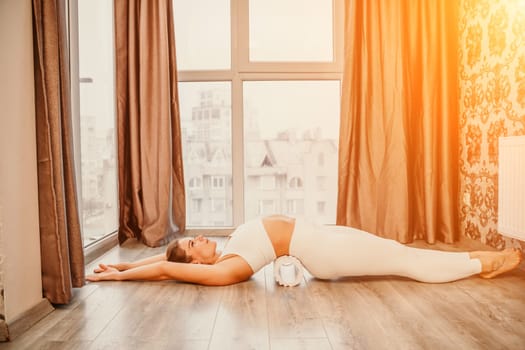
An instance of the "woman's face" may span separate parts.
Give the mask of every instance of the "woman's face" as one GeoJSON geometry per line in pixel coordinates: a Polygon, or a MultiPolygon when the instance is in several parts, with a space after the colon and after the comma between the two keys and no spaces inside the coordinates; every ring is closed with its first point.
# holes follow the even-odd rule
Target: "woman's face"
{"type": "Polygon", "coordinates": [[[201,235],[199,235],[198,237],[181,240],[180,247],[185,251],[187,255],[192,257],[192,262],[195,263],[212,264],[216,259],[216,249],[217,243],[209,240],[201,235]]]}

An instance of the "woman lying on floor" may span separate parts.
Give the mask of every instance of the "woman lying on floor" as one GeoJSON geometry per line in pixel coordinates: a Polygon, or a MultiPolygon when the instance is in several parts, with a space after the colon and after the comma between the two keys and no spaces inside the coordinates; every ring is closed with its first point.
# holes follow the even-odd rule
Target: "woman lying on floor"
{"type": "Polygon", "coordinates": [[[215,242],[201,236],[192,239],[187,238],[171,242],[165,254],[161,254],[131,263],[120,263],[113,265],[100,264],[94,274],[87,276],[87,281],[120,280],[174,280],[205,285],[229,285],[247,280],[257,271],[280,256],[288,255],[295,256],[314,277],[322,279],[331,279],[350,276],[394,275],[406,277],[422,282],[435,283],[449,282],[478,274],[484,278],[491,278],[517,267],[523,258],[520,250],[457,252],[450,252],[412,248],[393,240],[383,238],[350,227],[313,225],[302,220],[277,215],[267,217],[246,223],[238,227],[232,234],[223,252],[217,251],[215,242]]]}

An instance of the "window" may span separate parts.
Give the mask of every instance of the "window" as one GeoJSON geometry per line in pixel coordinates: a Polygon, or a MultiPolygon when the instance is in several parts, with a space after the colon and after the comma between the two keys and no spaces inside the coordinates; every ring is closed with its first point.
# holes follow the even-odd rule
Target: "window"
{"type": "MultiPolygon", "coordinates": [[[[230,0],[173,0],[175,30],[176,34],[177,60],[178,70],[213,70],[230,69],[231,63],[231,39],[230,0]]],[[[202,92],[203,98],[201,102],[203,106],[207,105],[206,93],[202,92]]]]}
{"type": "Polygon", "coordinates": [[[249,56],[251,61],[313,61],[331,61],[333,56],[332,13],[332,0],[249,0],[249,56]]]}
{"type": "MultiPolygon", "coordinates": [[[[340,88],[339,80],[306,80],[300,81],[286,80],[272,81],[248,81],[243,83],[244,113],[244,120],[255,119],[246,124],[258,127],[257,132],[252,131],[244,137],[245,147],[244,156],[249,168],[245,170],[251,173],[258,172],[263,174],[268,171],[262,167],[255,167],[255,160],[261,158],[261,149],[274,160],[273,167],[283,174],[301,174],[305,181],[299,178],[289,183],[290,189],[301,189],[304,200],[310,203],[304,206],[310,210],[306,215],[315,215],[315,192],[320,190],[316,178],[319,173],[328,174],[333,182],[337,182],[336,150],[329,143],[337,143],[339,114],[340,88]],[[322,169],[317,166],[317,149],[334,153],[333,162],[322,169]]],[[[249,207],[255,204],[259,194],[248,186],[245,186],[245,218],[250,219],[255,218],[254,211],[249,207]]],[[[281,188],[279,198],[287,197],[286,188],[281,188]]],[[[335,223],[335,211],[332,218],[335,223]]]]}
{"type": "Polygon", "coordinates": [[[193,213],[200,213],[202,209],[202,199],[200,198],[192,198],[191,204],[192,202],[192,207],[191,209],[193,213]]]}
{"type": "Polygon", "coordinates": [[[75,47],[78,43],[78,57],[72,52],[72,109],[74,117],[73,125],[80,137],[73,142],[81,147],[79,156],[80,162],[79,187],[79,204],[84,248],[118,230],[118,215],[116,141],[115,125],[116,119],[114,76],[113,6],[111,1],[101,0],[79,0],[71,6],[72,30],[78,30],[78,42],[72,41],[71,46],[75,47]]]}
{"type": "Polygon", "coordinates": [[[293,215],[302,215],[304,211],[304,200],[302,199],[291,199],[287,200],[287,213],[293,215]]]}
{"type": "Polygon", "coordinates": [[[215,213],[219,213],[224,212],[225,208],[225,200],[222,198],[212,198],[211,201],[211,211],[215,213]]]}
{"type": "Polygon", "coordinates": [[[232,189],[231,185],[232,171],[231,102],[231,82],[180,82],[179,87],[179,100],[180,105],[182,142],[185,179],[189,179],[187,188],[192,189],[196,182],[191,181],[196,178],[202,179],[202,191],[186,191],[186,202],[188,219],[188,226],[213,226],[215,222],[222,222],[229,226],[232,222],[232,209],[225,206],[220,214],[211,202],[211,190],[213,190],[213,196],[217,196],[217,191],[221,191],[224,201],[230,201],[232,197],[232,189]],[[191,201],[196,196],[203,199],[201,214],[197,216],[192,213],[191,201]],[[222,111],[218,117],[206,120],[203,117],[205,109],[208,113],[209,109],[222,111]],[[206,107],[207,100],[211,101],[212,106],[206,107]],[[214,209],[214,216],[209,215],[214,209]],[[224,174],[219,177],[215,174],[224,174]]]}
{"type": "Polygon", "coordinates": [[[202,186],[202,182],[201,178],[198,177],[194,177],[190,179],[189,184],[189,188],[192,189],[200,189],[202,186]]]}
{"type": "Polygon", "coordinates": [[[299,189],[303,187],[303,182],[301,178],[299,177],[292,177],[289,182],[289,188],[292,189],[299,189]]]}
{"type": "Polygon", "coordinates": [[[275,200],[260,200],[258,203],[258,211],[259,215],[270,215],[276,212],[275,204],[275,200]]]}
{"type": "Polygon", "coordinates": [[[223,189],[225,185],[225,180],[223,176],[212,176],[211,178],[212,188],[217,189],[223,189]]]}
{"type": "Polygon", "coordinates": [[[320,215],[324,215],[325,213],[326,202],[322,201],[318,201],[320,202],[317,202],[317,213],[320,215]]]}
{"type": "MultiPolygon", "coordinates": [[[[198,222],[205,226],[213,226],[220,221],[231,227],[261,215],[302,211],[304,215],[317,215],[317,176],[326,176],[326,184],[337,183],[337,150],[339,130],[339,114],[343,49],[342,40],[344,16],[344,0],[173,0],[183,141],[182,145],[184,161],[192,154],[199,154],[198,160],[190,165],[184,162],[185,178],[203,177],[203,192],[208,188],[213,190],[213,196],[203,193],[203,209],[214,206],[205,202],[217,197],[217,190],[222,190],[224,207],[221,219],[218,212],[208,215],[203,212],[198,222]],[[293,195],[298,197],[288,204],[288,190],[298,190],[293,195]],[[222,155],[221,162],[213,161],[219,149],[222,155]],[[225,175],[222,182],[216,178],[217,174],[225,175]]],[[[324,219],[328,224],[335,223],[335,206],[336,186],[328,186],[322,197],[327,203],[324,219]]]]}

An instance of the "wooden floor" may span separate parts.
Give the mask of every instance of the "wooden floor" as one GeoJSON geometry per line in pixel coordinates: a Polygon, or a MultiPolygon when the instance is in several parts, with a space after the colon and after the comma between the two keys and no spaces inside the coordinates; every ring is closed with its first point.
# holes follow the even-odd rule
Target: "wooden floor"
{"type": "MultiPolygon", "coordinates": [[[[224,287],[206,287],[174,282],[106,282],[88,285],[76,291],[75,299],[70,305],[58,308],[28,331],[11,343],[0,344],[0,349],[288,349],[502,349],[525,349],[525,271],[523,267],[497,279],[485,280],[475,277],[449,284],[425,284],[393,277],[375,278],[351,278],[335,281],[324,281],[313,279],[308,275],[299,287],[286,288],[275,285],[270,264],[245,283],[224,287]]],[[[132,260],[161,252],[162,248],[156,249],[146,248],[133,242],[127,242],[124,247],[114,249],[97,261],[110,262],[132,260]]],[[[439,244],[433,247],[449,250],[472,249],[472,243],[452,247],[439,244]]]]}

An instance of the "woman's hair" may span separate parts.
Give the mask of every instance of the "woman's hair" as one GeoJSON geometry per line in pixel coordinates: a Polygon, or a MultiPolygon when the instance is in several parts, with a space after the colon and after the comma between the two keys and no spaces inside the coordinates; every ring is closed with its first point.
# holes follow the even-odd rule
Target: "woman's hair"
{"type": "Polygon", "coordinates": [[[173,262],[190,263],[192,260],[191,256],[187,255],[185,251],[179,246],[179,241],[180,240],[176,239],[169,244],[166,250],[166,257],[168,261],[173,262]]]}

